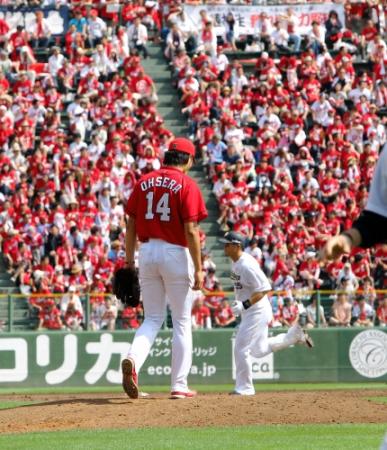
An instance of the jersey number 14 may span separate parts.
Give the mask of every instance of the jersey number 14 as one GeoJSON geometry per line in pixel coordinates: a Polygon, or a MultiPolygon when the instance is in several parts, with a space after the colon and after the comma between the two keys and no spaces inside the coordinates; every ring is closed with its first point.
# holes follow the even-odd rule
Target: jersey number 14
{"type": "MultiPolygon", "coordinates": [[[[164,193],[156,204],[156,208],[155,212],[160,215],[160,221],[170,221],[170,217],[169,198],[169,193],[164,193]]],[[[150,220],[154,219],[153,204],[154,196],[154,192],[151,191],[146,194],[147,204],[147,212],[144,219],[150,220]]]]}

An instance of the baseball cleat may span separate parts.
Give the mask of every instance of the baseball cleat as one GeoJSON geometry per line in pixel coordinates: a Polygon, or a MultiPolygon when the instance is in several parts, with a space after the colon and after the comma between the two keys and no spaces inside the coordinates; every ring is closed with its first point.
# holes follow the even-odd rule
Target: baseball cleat
{"type": "Polygon", "coordinates": [[[122,385],[125,392],[129,398],[133,399],[137,399],[139,396],[138,383],[138,379],[133,359],[128,357],[122,361],[121,365],[123,378],[122,379],[122,385]]]}
{"type": "Polygon", "coordinates": [[[229,395],[242,396],[254,396],[255,394],[255,392],[245,393],[241,393],[235,390],[234,390],[230,392],[229,395]]]}
{"type": "Polygon", "coordinates": [[[229,395],[235,395],[239,396],[243,395],[235,390],[234,390],[230,392],[229,391],[229,395]]]}
{"type": "Polygon", "coordinates": [[[309,336],[307,332],[303,330],[304,338],[304,345],[308,347],[308,348],[312,348],[314,347],[314,343],[311,337],[309,336]]]}
{"type": "Polygon", "coordinates": [[[139,391],[139,398],[149,398],[150,396],[150,394],[145,392],[139,391]]]}
{"type": "Polygon", "coordinates": [[[197,392],[192,390],[190,390],[185,392],[177,391],[172,391],[170,397],[172,399],[179,399],[192,398],[196,396],[197,394],[197,392]]]}

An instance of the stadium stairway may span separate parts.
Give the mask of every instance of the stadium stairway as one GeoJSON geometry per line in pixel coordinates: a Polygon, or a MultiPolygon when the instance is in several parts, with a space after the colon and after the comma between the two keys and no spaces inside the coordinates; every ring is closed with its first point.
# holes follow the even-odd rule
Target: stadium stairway
{"type": "MultiPolygon", "coordinates": [[[[176,90],[171,83],[171,73],[161,47],[156,44],[149,44],[148,48],[150,57],[142,61],[145,71],[154,81],[156,87],[159,100],[158,105],[158,112],[164,119],[166,128],[170,130],[177,136],[188,136],[188,129],[186,123],[186,119],[180,111],[180,106],[176,90]]],[[[207,179],[200,159],[198,160],[190,172],[190,176],[197,182],[204,196],[209,215],[207,219],[200,225],[206,235],[206,247],[210,252],[211,256],[217,267],[216,274],[220,281],[223,289],[229,290],[231,286],[229,277],[230,271],[230,261],[224,256],[223,245],[217,241],[222,234],[216,220],[218,217],[218,211],[217,202],[211,191],[211,187],[207,179]]]]}

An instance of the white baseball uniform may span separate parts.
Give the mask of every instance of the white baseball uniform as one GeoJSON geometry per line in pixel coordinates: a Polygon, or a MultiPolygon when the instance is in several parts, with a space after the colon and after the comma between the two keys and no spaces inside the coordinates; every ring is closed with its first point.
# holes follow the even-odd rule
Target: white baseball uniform
{"type": "MultiPolygon", "coordinates": [[[[266,294],[261,300],[242,312],[241,321],[236,337],[234,351],[236,370],[236,375],[235,392],[242,395],[254,395],[255,391],[252,379],[252,368],[251,355],[257,358],[263,357],[271,353],[288,347],[295,344],[300,339],[300,328],[291,327],[287,333],[283,333],[273,337],[268,338],[268,328],[269,324],[272,319],[272,310],[270,302],[266,294]]],[[[254,293],[267,291],[271,290],[271,285],[254,257],[244,252],[243,252],[240,258],[232,264],[232,272],[231,277],[234,283],[234,288],[236,300],[243,301],[250,299],[254,293]]]]}

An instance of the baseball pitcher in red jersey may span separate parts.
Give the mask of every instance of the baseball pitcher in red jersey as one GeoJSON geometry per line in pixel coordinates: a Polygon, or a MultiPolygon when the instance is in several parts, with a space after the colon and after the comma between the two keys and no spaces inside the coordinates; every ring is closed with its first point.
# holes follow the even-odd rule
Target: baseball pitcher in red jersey
{"type": "Polygon", "coordinates": [[[171,398],[184,398],[193,397],[196,393],[188,388],[187,379],[192,363],[192,344],[191,313],[194,290],[202,289],[203,277],[198,223],[208,216],[202,195],[196,183],[186,175],[194,162],[195,148],[191,141],[182,137],[173,139],[164,157],[164,164],[160,169],[144,175],[137,183],[128,201],[126,208],[127,219],[126,238],[126,266],[134,266],[134,255],[137,237],[140,242],[139,255],[139,274],[144,310],[144,322],[137,331],[127,358],[122,361],[123,387],[129,398],[138,398],[139,394],[137,376],[165,319],[166,297],[168,298],[172,314],[173,328],[171,383],[171,398]]]}

